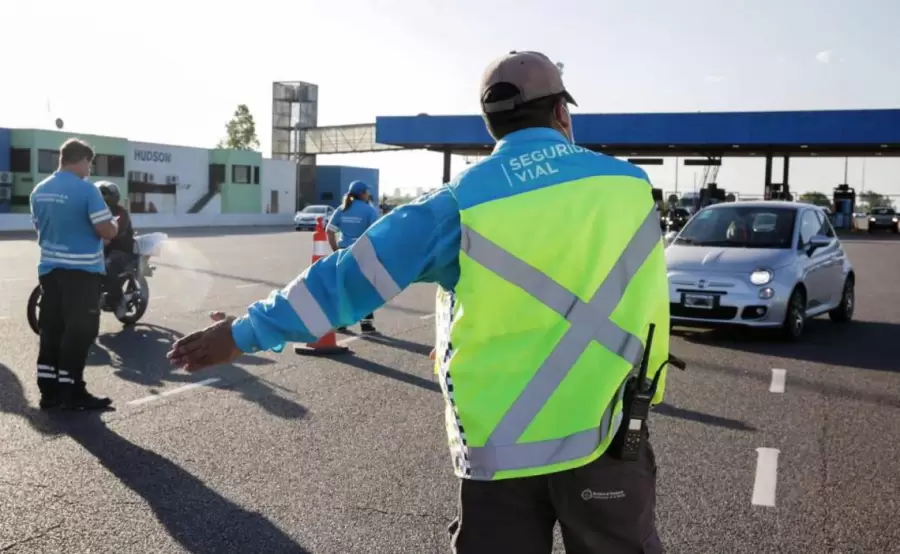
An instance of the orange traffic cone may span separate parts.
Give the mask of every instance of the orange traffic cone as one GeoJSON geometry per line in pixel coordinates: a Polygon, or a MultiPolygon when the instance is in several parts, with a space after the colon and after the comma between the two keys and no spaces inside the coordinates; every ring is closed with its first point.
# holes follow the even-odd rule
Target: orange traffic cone
{"type": "MultiPolygon", "coordinates": [[[[316,342],[305,345],[298,345],[294,347],[295,353],[300,355],[317,356],[324,356],[345,354],[351,350],[348,347],[337,344],[336,337],[333,329],[328,332],[328,333],[321,337],[316,342]]],[[[318,217],[316,228],[313,234],[313,243],[312,264],[316,263],[321,258],[326,257],[329,253],[329,247],[322,217],[318,217]]]]}
{"type": "Polygon", "coordinates": [[[328,241],[327,234],[325,229],[323,216],[317,219],[316,227],[313,234],[313,243],[312,262],[313,264],[322,258],[327,257],[330,253],[330,247],[328,241]]]}
{"type": "Polygon", "coordinates": [[[432,349],[431,354],[430,352],[429,359],[431,360],[435,360],[435,349],[432,349]]]}

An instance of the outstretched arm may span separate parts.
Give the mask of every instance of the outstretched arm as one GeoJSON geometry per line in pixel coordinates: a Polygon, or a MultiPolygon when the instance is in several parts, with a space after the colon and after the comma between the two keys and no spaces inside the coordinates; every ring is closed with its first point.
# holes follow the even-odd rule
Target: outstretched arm
{"type": "Polygon", "coordinates": [[[458,258],[461,237],[458,204],[449,189],[443,189],[397,209],[374,224],[352,247],[323,258],[308,268],[285,288],[274,292],[264,301],[253,303],[247,313],[232,324],[232,337],[242,352],[266,350],[281,351],[287,342],[311,343],[336,327],[353,324],[386,303],[411,284],[418,282],[437,282],[451,288],[459,277],[458,258]]]}

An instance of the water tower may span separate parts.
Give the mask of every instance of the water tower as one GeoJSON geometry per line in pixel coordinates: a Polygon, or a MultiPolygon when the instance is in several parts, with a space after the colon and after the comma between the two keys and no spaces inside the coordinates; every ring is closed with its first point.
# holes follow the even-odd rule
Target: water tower
{"type": "Polygon", "coordinates": [[[308,131],[317,127],[318,101],[318,86],[310,83],[296,81],[292,82],[274,82],[272,94],[272,150],[271,154],[273,159],[294,160],[297,164],[296,201],[298,210],[307,203],[315,198],[316,166],[316,156],[307,152],[308,131]]]}

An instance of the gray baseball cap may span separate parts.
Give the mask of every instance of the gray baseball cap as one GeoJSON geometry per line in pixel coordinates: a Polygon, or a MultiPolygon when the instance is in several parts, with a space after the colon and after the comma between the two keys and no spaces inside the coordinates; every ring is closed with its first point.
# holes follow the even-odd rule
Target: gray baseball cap
{"type": "Polygon", "coordinates": [[[482,110],[485,114],[512,110],[530,101],[561,93],[567,102],[577,106],[577,104],[571,95],[565,88],[559,68],[544,54],[532,51],[512,52],[491,62],[484,72],[480,87],[482,110]],[[500,101],[487,103],[485,99],[489,90],[498,83],[507,83],[516,87],[519,93],[511,98],[500,101]]]}

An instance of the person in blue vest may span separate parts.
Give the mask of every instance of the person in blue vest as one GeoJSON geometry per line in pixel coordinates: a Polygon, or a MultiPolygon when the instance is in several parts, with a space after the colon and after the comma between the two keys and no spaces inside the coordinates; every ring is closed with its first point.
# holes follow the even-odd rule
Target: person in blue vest
{"type": "MultiPolygon", "coordinates": [[[[376,209],[372,206],[370,190],[367,184],[357,179],[351,183],[341,205],[333,214],[327,225],[327,234],[329,243],[334,252],[349,248],[380,218],[376,209]],[[337,231],[341,233],[341,237],[338,242],[336,235],[337,231]]],[[[361,319],[361,332],[366,333],[375,333],[374,320],[374,313],[368,313],[361,319]]],[[[347,326],[340,326],[336,329],[341,332],[347,332],[347,326]]]]}
{"type": "Polygon", "coordinates": [[[90,174],[94,151],[88,144],[76,139],[69,139],[61,147],[59,153],[59,170],[36,185],[30,196],[31,211],[40,249],[38,272],[42,293],[39,309],[40,346],[37,362],[37,379],[41,396],[40,409],[104,410],[110,407],[111,399],[95,397],[87,391],[83,376],[89,350],[98,335],[100,319],[100,299],[105,271],[104,240],[113,240],[118,234],[118,224],[97,187],[86,180],[90,174]]]}

